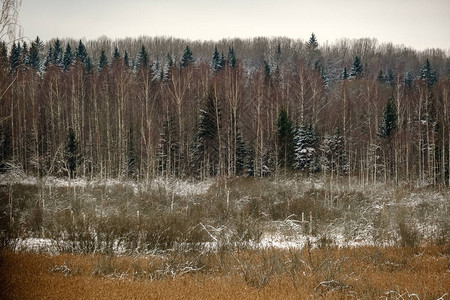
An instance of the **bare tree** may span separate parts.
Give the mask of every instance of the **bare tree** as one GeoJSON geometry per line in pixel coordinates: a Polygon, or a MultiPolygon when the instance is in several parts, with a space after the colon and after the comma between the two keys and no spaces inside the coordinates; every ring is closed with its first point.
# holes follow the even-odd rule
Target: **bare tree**
{"type": "Polygon", "coordinates": [[[5,41],[9,44],[21,38],[21,27],[19,21],[19,12],[22,0],[1,0],[0,31],[0,41],[5,41]]]}

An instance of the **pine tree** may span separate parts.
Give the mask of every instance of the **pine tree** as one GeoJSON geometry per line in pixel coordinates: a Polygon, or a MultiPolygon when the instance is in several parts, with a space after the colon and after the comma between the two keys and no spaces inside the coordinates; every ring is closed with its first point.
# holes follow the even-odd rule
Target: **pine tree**
{"type": "Polygon", "coordinates": [[[11,134],[9,126],[2,127],[0,127],[0,173],[7,171],[7,161],[11,158],[12,152],[11,138],[11,134]]]}
{"type": "Polygon", "coordinates": [[[389,99],[385,106],[383,110],[383,116],[382,121],[380,126],[379,135],[382,137],[389,137],[393,131],[397,128],[397,110],[392,98],[389,98],[389,99]]]}
{"type": "Polygon", "coordinates": [[[311,50],[316,50],[318,47],[318,42],[316,37],[314,33],[312,33],[310,38],[308,42],[308,48],[311,50]]]}
{"type": "Polygon", "coordinates": [[[351,67],[350,76],[352,78],[361,78],[363,75],[363,66],[362,66],[360,58],[357,56],[355,56],[355,57],[352,68],[351,67]]]}
{"type": "Polygon", "coordinates": [[[186,46],[186,47],[182,56],[181,62],[181,66],[182,68],[186,68],[186,67],[194,62],[193,55],[193,54],[189,46],[186,46]]]}
{"type": "Polygon", "coordinates": [[[319,155],[318,151],[318,139],[316,135],[313,130],[312,125],[307,126],[302,126],[296,129],[294,139],[294,169],[301,170],[309,172],[316,172],[320,171],[319,155]]]}
{"type": "Polygon", "coordinates": [[[73,62],[73,55],[72,50],[69,44],[69,42],[66,46],[66,47],[63,58],[63,69],[64,71],[68,71],[70,68],[73,62]]]}
{"type": "Polygon", "coordinates": [[[101,52],[98,65],[98,72],[101,73],[102,71],[108,64],[107,58],[104,50],[102,48],[101,52]]]}
{"type": "Polygon", "coordinates": [[[293,152],[294,148],[293,141],[294,136],[293,127],[292,123],[285,108],[282,107],[279,112],[278,117],[276,122],[277,128],[278,153],[278,157],[279,165],[286,169],[291,167],[293,162],[293,152]]]}
{"type": "Polygon", "coordinates": [[[79,147],[75,132],[72,127],[69,127],[66,145],[65,146],[65,157],[69,174],[70,178],[75,178],[76,174],[76,169],[78,165],[80,162],[81,157],[79,153],[79,147]]]}

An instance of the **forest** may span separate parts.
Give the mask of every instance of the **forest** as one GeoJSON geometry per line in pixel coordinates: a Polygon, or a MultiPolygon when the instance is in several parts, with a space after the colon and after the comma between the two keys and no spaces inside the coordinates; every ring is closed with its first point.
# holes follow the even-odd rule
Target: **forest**
{"type": "Polygon", "coordinates": [[[320,43],[314,32],[307,40],[283,38],[224,39],[216,42],[183,40],[169,37],[146,37],[111,40],[105,37],[94,40],[55,39],[44,43],[37,37],[33,42],[0,43],[0,172],[19,169],[35,177],[49,176],[149,180],[156,177],[194,178],[249,176],[260,177],[281,174],[297,174],[355,178],[362,184],[382,182],[411,182],[423,185],[450,185],[450,57],[444,50],[432,49],[421,51],[389,43],[380,45],[376,39],[342,39],[332,43],[320,43]]]}

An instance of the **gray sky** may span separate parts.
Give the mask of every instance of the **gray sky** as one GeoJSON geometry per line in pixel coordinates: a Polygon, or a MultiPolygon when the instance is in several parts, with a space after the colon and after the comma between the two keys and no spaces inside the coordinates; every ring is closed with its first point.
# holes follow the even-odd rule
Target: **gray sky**
{"type": "Polygon", "coordinates": [[[264,36],[268,37],[283,36],[307,40],[313,31],[321,44],[327,40],[331,43],[340,38],[377,38],[380,43],[391,42],[419,49],[434,48],[450,49],[450,0],[281,0],[221,0],[78,0],[22,0],[20,19],[25,37],[33,39],[38,35],[45,41],[56,37],[63,38],[67,37],[93,39],[103,36],[114,38],[147,36],[172,36],[182,38],[208,40],[219,40],[223,38],[264,36]]]}

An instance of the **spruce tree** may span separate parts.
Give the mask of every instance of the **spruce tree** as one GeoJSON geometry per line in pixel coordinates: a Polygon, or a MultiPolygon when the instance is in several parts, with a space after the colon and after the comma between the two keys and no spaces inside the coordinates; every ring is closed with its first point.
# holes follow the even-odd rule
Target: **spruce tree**
{"type": "Polygon", "coordinates": [[[308,42],[308,48],[311,50],[316,50],[318,47],[318,42],[316,37],[314,33],[312,33],[310,38],[308,42]]]}
{"type": "Polygon", "coordinates": [[[427,59],[420,71],[421,77],[422,80],[426,82],[428,86],[432,86],[437,82],[437,78],[438,78],[437,74],[433,69],[432,71],[431,65],[428,59],[427,59]]]}
{"type": "Polygon", "coordinates": [[[245,143],[239,128],[237,128],[236,141],[236,151],[235,156],[236,154],[236,173],[237,175],[241,175],[245,172],[247,164],[247,151],[245,143]]]}
{"type": "Polygon", "coordinates": [[[60,40],[58,39],[57,38],[53,46],[53,50],[51,54],[50,61],[53,65],[58,66],[62,66],[63,52],[62,46],[60,40]]]}
{"type": "Polygon", "coordinates": [[[389,98],[383,110],[383,116],[380,127],[379,134],[382,137],[389,137],[393,131],[397,128],[397,110],[395,104],[392,99],[393,98],[389,98]]]}
{"type": "Polygon", "coordinates": [[[6,69],[8,66],[8,53],[6,45],[6,42],[2,41],[0,43],[0,68],[2,68],[6,69]]]}
{"type": "Polygon", "coordinates": [[[412,72],[407,72],[404,79],[404,83],[406,87],[411,88],[414,82],[415,78],[412,72]]]}
{"type": "Polygon", "coordinates": [[[129,56],[126,50],[125,49],[124,55],[124,59],[123,57],[124,61],[124,64],[126,67],[130,67],[129,56]]]}
{"type": "Polygon", "coordinates": [[[37,38],[37,41],[32,42],[31,47],[29,53],[29,58],[28,63],[30,67],[31,67],[38,72],[39,72],[41,68],[40,57],[39,58],[40,53],[39,38],[37,38]]]}
{"type": "Polygon", "coordinates": [[[17,70],[20,64],[20,57],[21,51],[20,44],[13,43],[11,50],[9,61],[10,67],[10,71],[12,72],[17,70]]]}
{"type": "Polygon", "coordinates": [[[117,46],[116,46],[114,50],[113,57],[113,62],[117,61],[120,57],[121,56],[117,46]]]}
{"type": "Polygon", "coordinates": [[[276,122],[277,128],[278,154],[278,160],[280,166],[286,169],[291,167],[293,162],[293,152],[294,148],[293,141],[294,136],[292,123],[285,108],[283,106],[279,112],[278,117],[276,122]]]}
{"type": "Polygon", "coordinates": [[[194,62],[193,55],[193,54],[189,46],[186,46],[186,47],[183,53],[181,61],[181,67],[184,68],[193,63],[194,62]]]}
{"type": "Polygon", "coordinates": [[[149,66],[149,62],[148,53],[145,47],[146,46],[142,46],[140,52],[138,53],[137,60],[137,66],[139,69],[146,68],[149,66]]]}
{"type": "Polygon", "coordinates": [[[314,173],[320,171],[319,155],[318,146],[318,139],[311,125],[307,126],[302,126],[296,129],[294,139],[294,169],[301,170],[314,173]]]}
{"type": "Polygon", "coordinates": [[[363,67],[360,58],[357,56],[356,55],[350,73],[350,77],[353,78],[359,79],[360,78],[363,76],[363,67]]]}
{"type": "Polygon", "coordinates": [[[98,72],[101,73],[102,71],[108,64],[107,58],[104,50],[102,48],[101,52],[98,65],[98,72]]]}
{"type": "Polygon", "coordinates": [[[65,50],[63,60],[63,69],[64,71],[68,71],[70,68],[73,62],[73,55],[72,50],[69,44],[70,43],[68,43],[65,50]]]}
{"type": "Polygon", "coordinates": [[[80,161],[79,147],[78,142],[75,131],[74,131],[72,127],[69,127],[67,138],[67,141],[65,147],[65,157],[69,174],[70,178],[75,178],[76,174],[76,169],[80,161]]]}
{"type": "Polygon", "coordinates": [[[349,76],[346,68],[345,66],[342,74],[342,79],[345,80],[349,78],[349,76]]]}
{"type": "Polygon", "coordinates": [[[75,56],[77,60],[78,60],[84,64],[86,64],[87,58],[88,58],[88,54],[85,45],[81,42],[83,41],[79,40],[79,43],[75,52],[75,56]]]}
{"type": "Polygon", "coordinates": [[[348,171],[349,167],[348,162],[348,158],[344,143],[344,138],[342,135],[340,128],[336,128],[334,135],[327,136],[324,140],[323,147],[323,165],[331,171],[337,173],[344,174],[348,171]]]}
{"type": "Polygon", "coordinates": [[[215,47],[214,52],[212,57],[211,66],[214,71],[219,72],[222,66],[220,56],[217,47],[215,47]]]}
{"type": "Polygon", "coordinates": [[[237,60],[235,54],[234,48],[233,47],[229,47],[228,56],[228,60],[227,58],[229,66],[233,68],[236,66],[237,60]]]}

